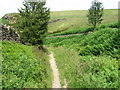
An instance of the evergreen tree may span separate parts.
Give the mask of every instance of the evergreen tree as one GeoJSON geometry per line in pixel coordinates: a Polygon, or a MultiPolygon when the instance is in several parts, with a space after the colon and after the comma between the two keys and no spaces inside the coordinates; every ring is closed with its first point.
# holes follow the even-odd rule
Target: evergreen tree
{"type": "Polygon", "coordinates": [[[89,24],[93,26],[94,30],[95,30],[97,25],[100,24],[102,23],[100,22],[104,19],[102,19],[103,13],[103,7],[102,3],[97,0],[95,0],[92,2],[92,6],[89,8],[88,13],[87,15],[89,24]]]}
{"type": "Polygon", "coordinates": [[[24,8],[18,9],[20,14],[20,16],[17,21],[16,27],[19,32],[19,35],[20,33],[22,43],[28,43],[34,45],[39,45],[39,48],[43,48],[44,40],[47,34],[48,30],[47,28],[48,22],[50,18],[50,11],[47,7],[43,6],[46,4],[43,2],[23,2],[23,4],[24,8]]]}

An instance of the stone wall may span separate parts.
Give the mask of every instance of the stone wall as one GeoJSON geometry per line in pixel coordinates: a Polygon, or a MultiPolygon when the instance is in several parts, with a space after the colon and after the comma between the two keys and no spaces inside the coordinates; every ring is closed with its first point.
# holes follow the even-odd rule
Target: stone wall
{"type": "Polygon", "coordinates": [[[20,43],[20,38],[19,34],[15,31],[15,29],[9,26],[5,25],[0,25],[0,40],[3,41],[16,41],[14,42],[20,43]]]}

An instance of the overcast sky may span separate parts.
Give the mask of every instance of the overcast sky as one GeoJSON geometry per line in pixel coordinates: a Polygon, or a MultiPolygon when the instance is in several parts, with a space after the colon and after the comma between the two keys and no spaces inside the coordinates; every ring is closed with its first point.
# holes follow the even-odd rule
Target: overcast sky
{"type": "MultiPolygon", "coordinates": [[[[93,0],[46,0],[46,6],[50,8],[51,11],[55,11],[68,10],[86,10],[90,7],[91,3],[93,0]]],[[[18,10],[16,10],[22,6],[22,2],[25,0],[1,0],[0,5],[0,19],[4,14],[9,13],[18,12],[18,10]]],[[[118,7],[118,3],[120,0],[98,0],[102,2],[105,9],[117,9],[118,7]]]]}

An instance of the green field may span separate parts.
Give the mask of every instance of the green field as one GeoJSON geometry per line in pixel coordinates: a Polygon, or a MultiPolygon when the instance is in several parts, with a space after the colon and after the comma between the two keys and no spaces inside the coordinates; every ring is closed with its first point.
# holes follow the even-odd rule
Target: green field
{"type": "MultiPolygon", "coordinates": [[[[73,11],[61,11],[51,12],[51,17],[50,21],[53,21],[59,19],[64,19],[66,20],[61,20],[57,22],[51,23],[49,24],[48,29],[49,33],[57,32],[73,29],[79,29],[85,27],[89,26],[88,25],[86,14],[87,14],[87,10],[77,10],[73,11]]],[[[103,19],[104,19],[102,23],[102,24],[106,24],[111,22],[119,20],[118,19],[118,10],[116,9],[111,10],[107,9],[109,10],[104,10],[104,14],[103,19]]]]}

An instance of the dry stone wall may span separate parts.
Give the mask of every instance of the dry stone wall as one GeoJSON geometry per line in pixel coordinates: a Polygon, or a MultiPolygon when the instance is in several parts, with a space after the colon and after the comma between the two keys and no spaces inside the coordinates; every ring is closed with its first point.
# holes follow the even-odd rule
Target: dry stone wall
{"type": "Polygon", "coordinates": [[[20,43],[20,38],[19,34],[15,31],[15,29],[7,25],[4,25],[0,24],[0,40],[3,41],[14,41],[18,43],[20,43]]]}

